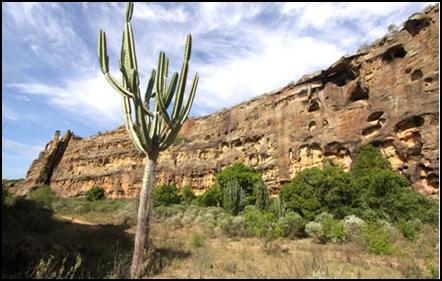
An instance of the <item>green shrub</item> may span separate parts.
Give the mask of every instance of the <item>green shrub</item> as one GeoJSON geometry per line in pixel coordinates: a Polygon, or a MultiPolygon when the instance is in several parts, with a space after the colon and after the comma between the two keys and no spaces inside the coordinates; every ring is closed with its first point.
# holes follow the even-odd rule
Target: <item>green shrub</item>
{"type": "Polygon", "coordinates": [[[396,224],[396,228],[400,231],[405,238],[413,242],[418,238],[418,233],[411,223],[401,220],[396,224]]]}
{"type": "Polygon", "coordinates": [[[51,207],[52,203],[56,202],[59,199],[56,194],[52,191],[48,185],[43,185],[34,190],[30,191],[27,195],[27,198],[33,200],[46,206],[47,207],[51,207]]]}
{"type": "Polygon", "coordinates": [[[378,149],[371,145],[366,145],[360,149],[356,156],[355,160],[352,165],[351,169],[351,173],[356,177],[364,176],[368,172],[373,169],[391,170],[391,166],[390,162],[386,159],[378,149]]]}
{"type": "Polygon", "coordinates": [[[437,204],[430,198],[416,192],[411,189],[409,181],[404,177],[390,170],[382,170],[377,168],[369,171],[365,176],[360,177],[355,181],[360,194],[359,203],[360,207],[358,215],[367,220],[372,220],[380,218],[395,222],[402,220],[409,220],[417,218],[424,222],[437,226],[439,220],[438,215],[439,210],[437,204]]]}
{"type": "Polygon", "coordinates": [[[188,204],[190,204],[196,197],[194,193],[193,192],[192,188],[189,186],[185,186],[182,191],[182,200],[188,204]]]}
{"type": "Polygon", "coordinates": [[[178,189],[175,184],[164,184],[159,186],[155,189],[155,193],[154,195],[155,201],[154,203],[156,206],[161,205],[166,206],[174,204],[179,204],[181,201],[181,197],[180,197],[178,189]]]}
{"type": "Polygon", "coordinates": [[[197,198],[199,205],[207,207],[212,206],[216,207],[218,206],[222,206],[222,202],[223,198],[221,189],[217,186],[216,186],[206,190],[198,199],[197,198]]]}
{"type": "Polygon", "coordinates": [[[86,199],[89,201],[93,201],[100,200],[104,198],[104,189],[99,187],[95,187],[97,186],[91,188],[91,189],[87,191],[85,195],[86,195],[86,199]]]}
{"type": "Polygon", "coordinates": [[[358,195],[351,175],[342,171],[336,166],[329,165],[322,169],[316,167],[307,169],[299,173],[295,177],[290,183],[283,185],[280,193],[288,208],[300,214],[306,219],[311,220],[323,211],[328,211],[334,214],[337,218],[341,218],[354,212],[354,200],[358,195]]]}
{"type": "Polygon", "coordinates": [[[318,242],[323,243],[327,242],[326,241],[326,238],[324,234],[324,230],[322,225],[320,223],[312,221],[312,222],[307,223],[305,227],[305,231],[309,237],[311,237],[318,242]]]}
{"type": "Polygon", "coordinates": [[[331,241],[334,243],[343,243],[346,239],[346,233],[344,224],[340,221],[335,219],[328,219],[324,221],[322,225],[323,225],[324,235],[327,241],[331,241]]]}
{"type": "Polygon", "coordinates": [[[391,236],[387,232],[383,227],[377,224],[373,223],[366,223],[362,228],[362,234],[369,251],[370,252],[377,255],[388,255],[393,253],[393,248],[391,236]]]}
{"type": "Polygon", "coordinates": [[[237,236],[241,237],[246,236],[248,235],[247,230],[246,223],[246,219],[242,216],[232,216],[228,215],[223,218],[220,221],[219,225],[223,233],[229,237],[233,237],[237,236]]]}
{"type": "Polygon", "coordinates": [[[258,209],[262,211],[267,210],[268,207],[270,202],[268,189],[267,188],[265,184],[262,180],[255,182],[254,189],[254,191],[256,199],[256,203],[255,204],[258,209]]]}
{"type": "Polygon", "coordinates": [[[204,244],[205,237],[201,234],[197,233],[193,233],[190,242],[190,246],[193,248],[199,248],[203,246],[204,244]]]}
{"type": "Polygon", "coordinates": [[[237,215],[245,206],[245,193],[244,191],[239,184],[237,180],[233,179],[234,180],[229,181],[223,191],[223,208],[228,212],[234,215],[237,215]]]}
{"type": "Polygon", "coordinates": [[[288,211],[284,217],[279,217],[275,227],[275,230],[279,236],[287,238],[294,238],[296,237],[300,238],[306,236],[305,230],[306,220],[304,219],[298,214],[292,211],[288,211]]]}
{"type": "Polygon", "coordinates": [[[262,238],[274,238],[278,233],[273,232],[273,226],[276,221],[276,217],[273,213],[269,212],[262,212],[258,210],[255,206],[249,205],[244,211],[242,215],[244,216],[247,229],[247,231],[250,235],[262,238]]]}
{"type": "Polygon", "coordinates": [[[217,185],[220,187],[221,191],[224,191],[225,188],[228,187],[228,183],[233,180],[236,180],[245,193],[246,204],[249,205],[255,204],[256,198],[254,192],[254,185],[261,179],[261,175],[252,168],[245,165],[241,163],[236,163],[224,169],[224,170],[219,173],[215,175],[217,185]]]}
{"type": "Polygon", "coordinates": [[[361,219],[354,215],[350,215],[350,216],[345,217],[343,222],[344,224],[346,236],[347,236],[348,240],[353,241],[358,241],[362,234],[362,228],[365,223],[364,220],[361,219]]]}

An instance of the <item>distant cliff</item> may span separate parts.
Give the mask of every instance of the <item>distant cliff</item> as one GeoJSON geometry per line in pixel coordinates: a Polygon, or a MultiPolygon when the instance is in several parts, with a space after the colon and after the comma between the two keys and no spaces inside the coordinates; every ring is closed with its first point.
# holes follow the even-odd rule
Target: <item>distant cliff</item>
{"type": "MultiPolygon", "coordinates": [[[[409,178],[417,191],[439,198],[439,5],[409,17],[400,31],[390,33],[380,40],[350,56],[345,56],[327,69],[307,76],[276,91],[209,116],[188,120],[184,125],[177,143],[161,154],[158,166],[158,182],[176,182],[179,187],[190,185],[198,195],[213,184],[214,174],[233,162],[238,161],[251,165],[261,172],[266,183],[273,193],[277,192],[281,184],[286,183],[302,169],[321,165],[323,157],[330,157],[344,169],[349,169],[356,152],[364,145],[370,143],[380,148],[392,164],[393,168],[409,178]]],[[[36,186],[47,182],[55,192],[65,196],[79,196],[93,186],[103,187],[109,197],[135,197],[140,188],[143,168],[143,156],[138,154],[122,126],[112,131],[82,139],[68,132],[61,139],[57,134],[31,166],[24,182],[13,187],[20,194],[36,186]]]]}

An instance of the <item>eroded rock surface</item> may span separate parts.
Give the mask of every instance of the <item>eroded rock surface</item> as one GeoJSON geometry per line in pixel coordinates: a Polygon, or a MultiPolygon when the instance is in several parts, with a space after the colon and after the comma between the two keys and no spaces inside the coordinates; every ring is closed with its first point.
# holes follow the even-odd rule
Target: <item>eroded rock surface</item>
{"type": "MultiPolygon", "coordinates": [[[[287,182],[303,169],[322,165],[323,157],[330,157],[344,169],[348,170],[356,153],[363,145],[371,143],[380,148],[392,164],[393,168],[409,178],[417,191],[438,198],[439,185],[439,18],[439,7],[435,6],[412,16],[399,31],[388,34],[370,46],[352,55],[344,57],[327,69],[307,76],[278,90],[209,116],[188,120],[184,125],[178,142],[160,155],[157,178],[159,183],[176,182],[179,187],[190,185],[198,195],[213,184],[215,173],[236,161],[251,165],[261,172],[266,183],[274,194],[279,190],[280,185],[287,182]]],[[[51,164],[57,153],[50,149],[43,152],[32,165],[27,177],[26,184],[49,183],[52,189],[65,196],[80,196],[93,186],[102,186],[110,197],[131,197],[136,196],[141,184],[143,168],[143,155],[138,154],[122,126],[112,131],[83,139],[65,136],[67,146],[59,160],[51,164]]]]}

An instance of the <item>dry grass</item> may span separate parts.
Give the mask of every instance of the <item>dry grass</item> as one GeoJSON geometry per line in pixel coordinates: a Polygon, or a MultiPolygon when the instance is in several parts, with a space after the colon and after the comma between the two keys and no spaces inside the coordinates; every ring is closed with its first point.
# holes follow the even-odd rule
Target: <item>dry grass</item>
{"type": "MultiPolygon", "coordinates": [[[[203,247],[192,247],[182,241],[191,241],[193,233],[202,233],[204,229],[199,226],[186,227],[170,231],[169,227],[158,223],[154,225],[153,240],[156,249],[171,248],[190,253],[187,257],[174,259],[157,274],[151,277],[156,278],[321,278],[325,277],[334,278],[432,278],[432,273],[421,256],[410,253],[412,258],[405,256],[377,256],[368,254],[364,247],[356,243],[350,243],[342,245],[330,244],[316,244],[310,239],[291,240],[283,239],[271,241],[255,238],[227,238],[219,233],[214,237],[206,237],[203,247]]],[[[438,265],[438,259],[433,259],[433,266],[438,265]]]]}

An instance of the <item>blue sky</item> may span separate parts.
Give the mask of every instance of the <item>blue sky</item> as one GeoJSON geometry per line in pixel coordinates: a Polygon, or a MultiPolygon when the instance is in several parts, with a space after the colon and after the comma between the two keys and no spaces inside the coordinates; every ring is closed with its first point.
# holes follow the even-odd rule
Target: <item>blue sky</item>
{"type": "MultiPolygon", "coordinates": [[[[147,75],[156,64],[159,51],[164,50],[171,60],[170,69],[176,71],[180,68],[186,34],[190,32],[193,37],[192,57],[190,63],[190,79],[196,71],[201,77],[191,116],[200,116],[212,113],[281,87],[305,74],[325,68],[346,54],[352,53],[365,43],[370,43],[386,34],[389,24],[400,25],[411,14],[422,10],[429,3],[135,3],[132,25],[134,30],[139,67],[141,72],[141,90],[147,85],[147,75]]],[[[69,128],[82,137],[113,129],[123,123],[120,96],[108,85],[99,69],[96,53],[97,36],[100,28],[106,30],[111,68],[114,75],[118,75],[118,60],[126,3],[2,3],[2,178],[23,178],[32,161],[51,138],[55,130],[65,131],[69,128]]]]}

